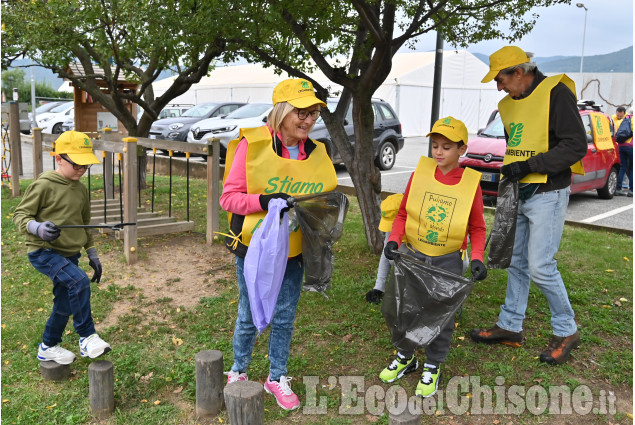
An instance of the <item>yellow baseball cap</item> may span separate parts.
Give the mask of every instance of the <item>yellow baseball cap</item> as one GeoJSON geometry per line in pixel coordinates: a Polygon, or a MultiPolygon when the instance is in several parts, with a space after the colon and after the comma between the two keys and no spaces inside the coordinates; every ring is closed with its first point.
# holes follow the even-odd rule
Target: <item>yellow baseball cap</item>
{"type": "Polygon", "coordinates": [[[308,81],[304,79],[288,79],[279,83],[274,89],[272,99],[274,105],[281,102],[287,102],[296,108],[302,109],[314,105],[318,104],[325,108],[327,105],[315,96],[313,85],[308,81]]]}
{"type": "Polygon", "coordinates": [[[394,194],[387,197],[380,205],[381,212],[381,216],[380,222],[378,227],[380,231],[385,232],[390,232],[392,229],[392,224],[397,214],[403,198],[404,194],[394,194]]]}
{"type": "Polygon", "coordinates": [[[99,164],[100,162],[94,154],[93,151],[91,139],[84,133],[75,131],[67,131],[62,133],[55,142],[55,151],[50,153],[51,156],[65,154],[75,163],[80,165],[99,164]]]}
{"type": "Polygon", "coordinates": [[[449,117],[442,118],[435,122],[430,132],[425,136],[428,137],[434,133],[440,134],[446,137],[453,142],[462,142],[467,145],[468,139],[468,132],[466,127],[463,122],[452,117],[448,116],[449,117]]]}
{"type": "Polygon", "coordinates": [[[490,70],[482,80],[482,83],[486,83],[493,80],[501,70],[524,63],[530,62],[529,58],[523,50],[516,46],[505,46],[492,54],[489,58],[490,60],[490,70]]]}

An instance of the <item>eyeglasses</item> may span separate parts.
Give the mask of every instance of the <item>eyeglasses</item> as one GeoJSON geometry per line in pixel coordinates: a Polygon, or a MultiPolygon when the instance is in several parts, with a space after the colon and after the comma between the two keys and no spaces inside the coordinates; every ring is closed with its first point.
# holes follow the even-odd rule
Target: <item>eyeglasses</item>
{"type": "Polygon", "coordinates": [[[92,165],[93,164],[83,165],[77,164],[73,162],[67,158],[63,155],[60,155],[62,159],[63,159],[67,162],[72,165],[72,166],[75,171],[84,170],[89,170],[92,165]]]}
{"type": "Polygon", "coordinates": [[[312,120],[315,121],[319,118],[320,114],[320,110],[316,110],[310,111],[302,109],[303,110],[296,110],[297,112],[298,117],[300,120],[304,120],[310,115],[312,120]]]}

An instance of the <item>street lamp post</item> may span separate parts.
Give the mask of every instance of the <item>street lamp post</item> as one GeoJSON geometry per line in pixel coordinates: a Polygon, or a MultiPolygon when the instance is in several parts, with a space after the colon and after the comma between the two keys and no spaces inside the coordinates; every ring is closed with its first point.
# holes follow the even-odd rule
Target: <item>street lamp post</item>
{"type": "Polygon", "coordinates": [[[585,39],[586,31],[587,14],[588,10],[583,3],[578,3],[575,5],[579,8],[584,8],[585,12],[584,27],[583,31],[582,50],[581,58],[580,63],[580,73],[584,72],[583,71],[584,50],[585,39]]]}

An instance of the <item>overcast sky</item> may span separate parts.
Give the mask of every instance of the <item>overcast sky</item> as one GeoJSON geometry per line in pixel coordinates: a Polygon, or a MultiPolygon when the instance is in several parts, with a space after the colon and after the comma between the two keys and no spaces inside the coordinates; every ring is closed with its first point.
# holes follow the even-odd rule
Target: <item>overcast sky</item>
{"type": "MultiPolygon", "coordinates": [[[[531,11],[539,15],[534,30],[515,44],[527,51],[533,52],[538,57],[582,55],[582,38],[584,30],[585,10],[576,6],[579,1],[573,0],[571,5],[558,5],[546,8],[536,8],[531,11]]],[[[586,35],[584,46],[584,55],[589,56],[613,52],[633,45],[633,0],[582,0],[587,9],[586,35]]],[[[499,40],[493,40],[470,46],[467,50],[476,53],[490,54],[496,50],[511,43],[499,40]]],[[[419,44],[418,50],[434,50],[436,37],[434,33],[423,38],[419,44]]],[[[446,43],[443,48],[448,49],[450,45],[446,43]]]]}

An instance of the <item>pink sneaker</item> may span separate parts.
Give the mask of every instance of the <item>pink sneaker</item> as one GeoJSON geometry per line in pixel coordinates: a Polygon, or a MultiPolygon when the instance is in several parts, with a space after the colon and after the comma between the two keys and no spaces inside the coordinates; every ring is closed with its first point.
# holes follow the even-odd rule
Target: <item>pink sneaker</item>
{"type": "Polygon", "coordinates": [[[228,384],[230,384],[234,382],[243,381],[248,381],[248,377],[246,373],[244,372],[240,373],[236,371],[231,370],[228,372],[224,372],[224,374],[228,376],[227,383],[228,384]]]}
{"type": "Polygon", "coordinates": [[[280,382],[270,381],[269,376],[268,376],[264,386],[266,392],[275,396],[278,405],[285,410],[293,410],[299,407],[300,402],[296,394],[292,390],[289,384],[292,378],[284,376],[280,376],[280,382]]]}

